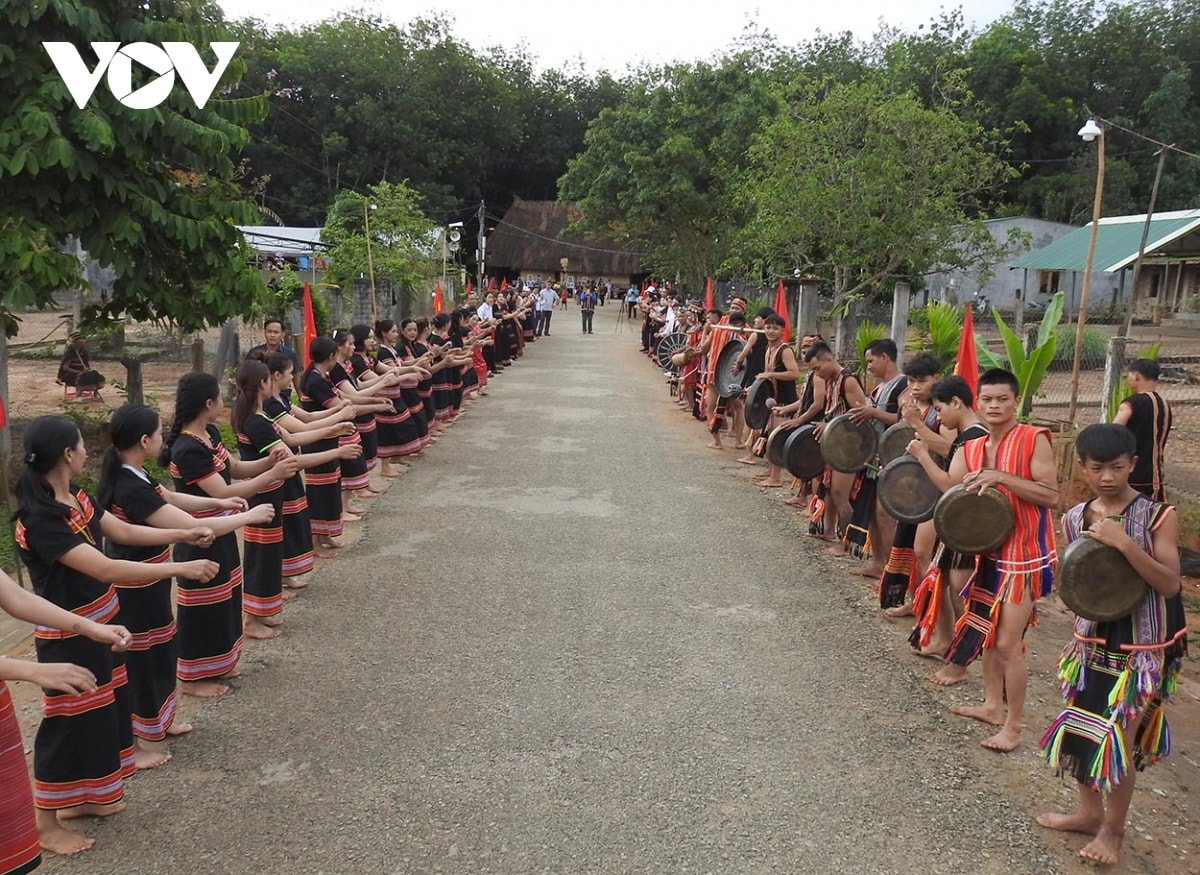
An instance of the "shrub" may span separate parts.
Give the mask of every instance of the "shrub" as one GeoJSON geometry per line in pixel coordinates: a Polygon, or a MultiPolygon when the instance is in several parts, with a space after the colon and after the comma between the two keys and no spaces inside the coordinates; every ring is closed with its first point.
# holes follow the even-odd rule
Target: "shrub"
{"type": "MultiPolygon", "coordinates": [[[[1085,327],[1082,335],[1081,366],[1098,366],[1103,365],[1107,353],[1108,335],[1104,330],[1092,327],[1085,327]]],[[[1070,368],[1073,363],[1077,328],[1075,324],[1062,324],[1057,329],[1057,347],[1052,361],[1055,366],[1070,368]]]]}

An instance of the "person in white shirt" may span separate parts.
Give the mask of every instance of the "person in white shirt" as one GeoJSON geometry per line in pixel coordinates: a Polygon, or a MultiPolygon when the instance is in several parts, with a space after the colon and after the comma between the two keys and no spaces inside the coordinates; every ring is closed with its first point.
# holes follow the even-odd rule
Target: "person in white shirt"
{"type": "Polygon", "coordinates": [[[548,284],[543,286],[538,295],[535,330],[535,336],[550,336],[550,323],[554,308],[558,301],[558,294],[552,286],[548,284]]]}
{"type": "Polygon", "coordinates": [[[485,322],[494,318],[494,311],[495,295],[489,292],[486,296],[484,303],[478,306],[476,312],[481,321],[485,322]]]}

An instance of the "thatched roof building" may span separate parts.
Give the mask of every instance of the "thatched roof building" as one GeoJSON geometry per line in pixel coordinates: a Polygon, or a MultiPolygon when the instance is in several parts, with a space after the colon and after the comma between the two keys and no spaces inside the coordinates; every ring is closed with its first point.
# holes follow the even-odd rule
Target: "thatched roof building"
{"type": "Polygon", "coordinates": [[[641,253],[624,249],[610,240],[595,240],[564,232],[580,215],[576,205],[547,201],[527,201],[518,198],[486,240],[488,274],[561,279],[594,279],[628,283],[642,277],[641,253]]]}

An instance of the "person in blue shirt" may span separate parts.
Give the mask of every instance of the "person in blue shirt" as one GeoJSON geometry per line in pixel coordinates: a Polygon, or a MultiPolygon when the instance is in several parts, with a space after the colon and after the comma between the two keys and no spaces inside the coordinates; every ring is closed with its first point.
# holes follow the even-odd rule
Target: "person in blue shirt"
{"type": "Polygon", "coordinates": [[[246,358],[256,358],[258,353],[265,352],[268,356],[272,353],[280,353],[290,358],[293,365],[293,386],[298,396],[299,392],[299,375],[302,371],[298,357],[295,351],[283,343],[285,335],[284,325],[280,319],[274,318],[268,318],[264,323],[264,331],[265,343],[255,346],[248,351],[246,358]]]}

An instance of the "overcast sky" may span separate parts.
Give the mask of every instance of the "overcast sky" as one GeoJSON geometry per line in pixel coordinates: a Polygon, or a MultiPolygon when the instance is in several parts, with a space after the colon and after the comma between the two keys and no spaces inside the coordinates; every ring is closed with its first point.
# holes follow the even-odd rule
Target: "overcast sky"
{"type": "Polygon", "coordinates": [[[985,25],[1011,9],[1012,0],[964,0],[960,3],[937,0],[852,0],[843,3],[796,0],[754,0],[750,2],[649,2],[645,0],[599,0],[595,2],[560,0],[458,0],[440,5],[424,0],[218,0],[230,18],[254,17],[270,23],[290,26],[319,21],[340,12],[364,8],[398,24],[439,11],[454,20],[454,34],[474,47],[527,45],[537,57],[539,68],[561,64],[576,53],[585,52],[589,66],[617,72],[642,64],[703,58],[724,49],[751,21],[774,34],[783,44],[794,44],[820,33],[853,32],[858,39],[870,39],[882,21],[910,32],[938,15],[940,9],[962,7],[967,24],[985,25]]]}

